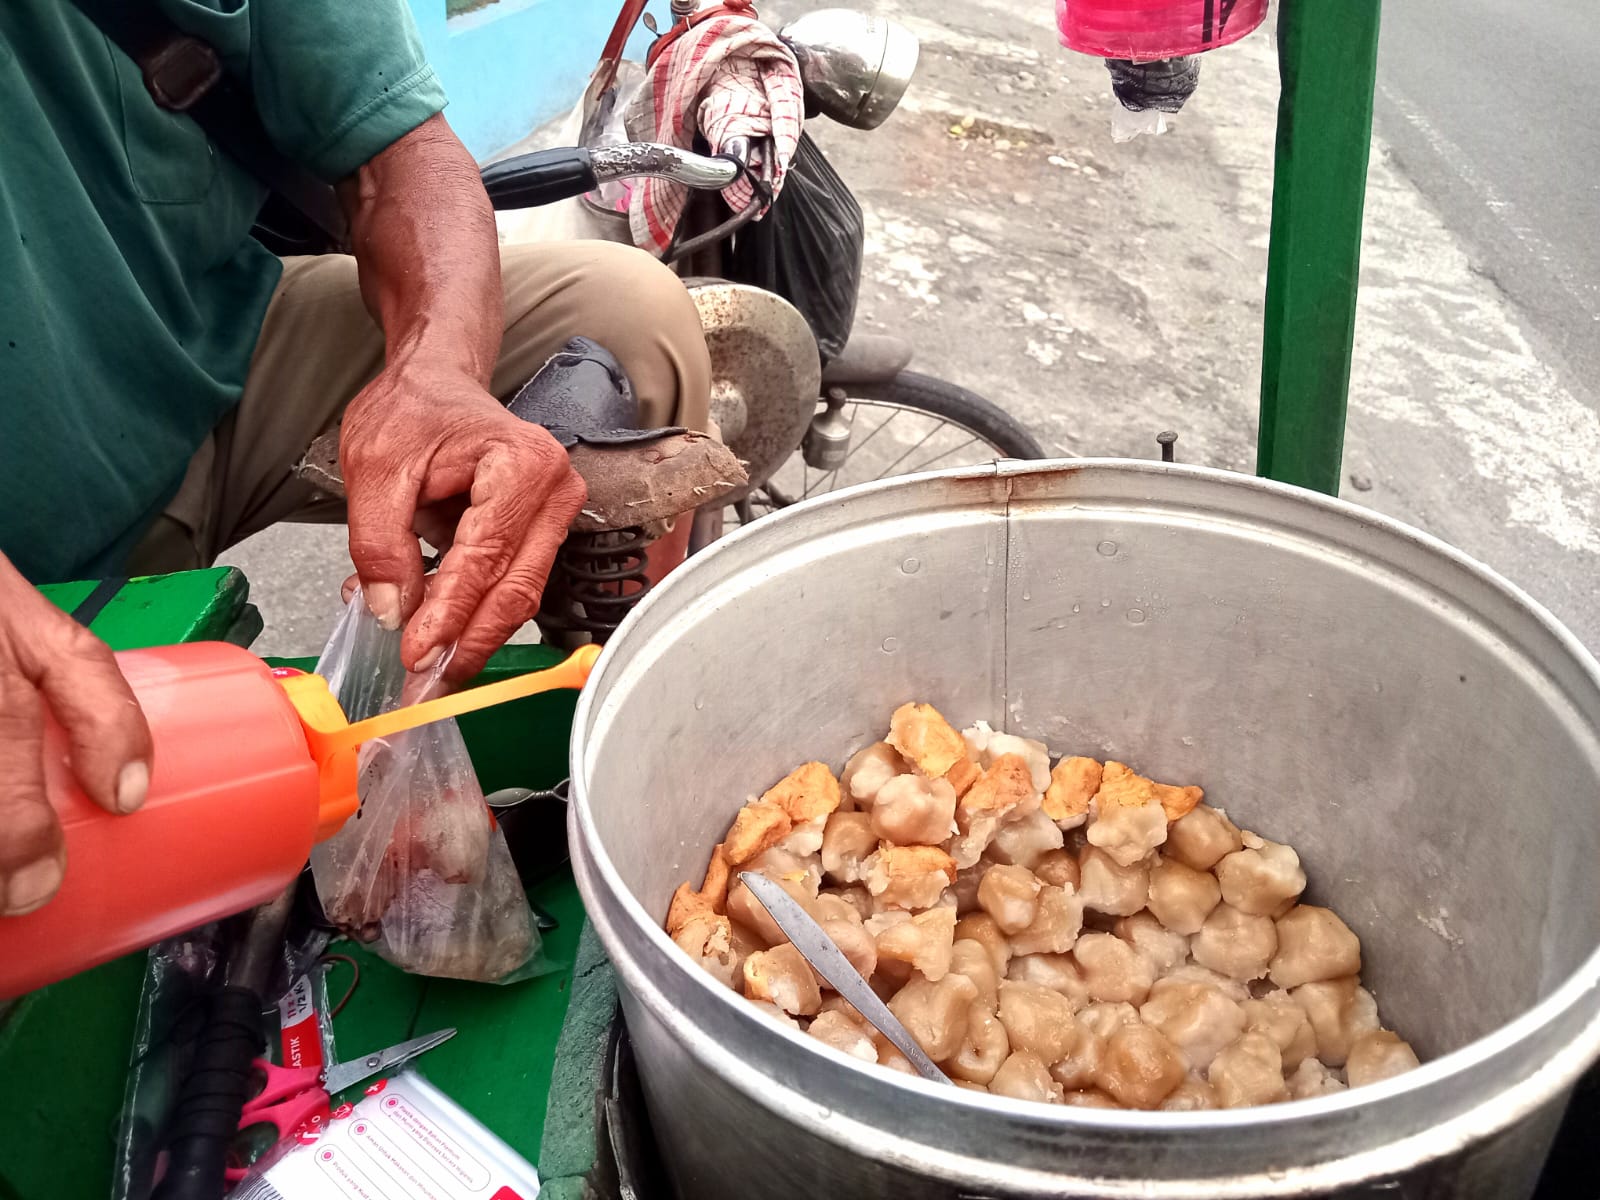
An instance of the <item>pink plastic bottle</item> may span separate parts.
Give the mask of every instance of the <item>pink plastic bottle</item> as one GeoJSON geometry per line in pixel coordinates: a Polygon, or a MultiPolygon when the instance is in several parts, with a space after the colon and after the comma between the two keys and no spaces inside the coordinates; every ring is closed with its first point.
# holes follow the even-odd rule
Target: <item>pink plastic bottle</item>
{"type": "Polygon", "coordinates": [[[1267,0],[1056,0],[1058,25],[1063,43],[1071,50],[1104,58],[1148,61],[1174,58],[1203,52],[1238,41],[1262,24],[1267,8],[1267,0]]]}

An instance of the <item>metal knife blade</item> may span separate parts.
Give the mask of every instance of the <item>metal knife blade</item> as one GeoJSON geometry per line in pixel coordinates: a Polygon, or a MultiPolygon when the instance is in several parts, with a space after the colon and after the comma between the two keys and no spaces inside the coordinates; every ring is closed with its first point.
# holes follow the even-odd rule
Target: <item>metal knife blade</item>
{"type": "Polygon", "coordinates": [[[754,872],[742,872],[739,878],[769,913],[779,928],[814,969],[892,1043],[925,1079],[955,1085],[926,1054],[905,1027],[876,994],[817,922],[775,881],[754,872]]]}

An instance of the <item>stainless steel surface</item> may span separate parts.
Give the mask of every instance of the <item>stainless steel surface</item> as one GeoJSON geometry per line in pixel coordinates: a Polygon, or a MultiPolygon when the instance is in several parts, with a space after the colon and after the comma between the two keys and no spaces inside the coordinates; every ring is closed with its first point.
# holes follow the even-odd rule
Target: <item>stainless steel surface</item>
{"type": "Polygon", "coordinates": [[[573,753],[572,857],[589,915],[612,957],[660,1139],[683,1197],[1020,1197],[1238,1198],[1332,1196],[1398,1200],[1515,1200],[1530,1193],[1571,1084],[1600,1051],[1600,669],[1570,635],[1512,586],[1431,538],[1351,505],[1242,476],[1159,463],[1003,464],[883,482],[792,508],[718,543],[667,579],[615,636],[578,706],[573,753]],[[1419,1071],[1337,1096],[1250,1111],[1139,1114],[1023,1105],[855,1065],[763,1017],[686,961],[659,927],[673,887],[700,874],[739,805],[809,756],[834,762],[880,735],[890,710],[912,696],[933,701],[958,722],[984,717],[1064,751],[1122,758],[1160,778],[1198,783],[1235,818],[1299,849],[1312,879],[1311,899],[1333,905],[1358,932],[1385,1020],[1412,1038],[1426,1061],[1419,1071]]]}
{"type": "Polygon", "coordinates": [[[325,1072],[323,1084],[326,1091],[335,1094],[378,1073],[400,1066],[453,1038],[458,1030],[451,1027],[401,1043],[360,1059],[335,1064],[325,1072]]]}
{"type": "Polygon", "coordinates": [[[924,1078],[938,1083],[952,1083],[921,1048],[905,1027],[874,992],[817,922],[781,887],[765,876],[752,872],[740,872],[740,879],[772,917],[777,926],[806,960],[829,984],[898,1049],[924,1078]]]}
{"type": "Polygon", "coordinates": [[[880,16],[840,8],[818,10],[798,18],[779,29],[779,36],[797,57],[808,97],[829,117],[852,128],[867,130],[879,127],[898,106],[915,73],[920,53],[919,40],[902,25],[880,16]]]}
{"type": "Polygon", "coordinates": [[[842,389],[831,389],[824,408],[814,415],[801,446],[805,466],[821,471],[840,471],[849,460],[853,433],[851,422],[845,418],[842,411],[847,399],[842,389]]]}
{"type": "Polygon", "coordinates": [[[725,443],[747,467],[749,485],[726,496],[724,503],[735,504],[786,462],[807,433],[820,389],[820,361],[814,336],[798,310],[776,294],[743,284],[688,282],[706,333],[713,374],[711,412],[725,443]]]}
{"type": "Polygon", "coordinates": [[[738,178],[741,168],[728,158],[697,155],[665,144],[649,143],[624,143],[591,148],[590,152],[593,170],[600,185],[626,178],[649,176],[673,180],[695,189],[714,190],[728,186],[738,178]]]}

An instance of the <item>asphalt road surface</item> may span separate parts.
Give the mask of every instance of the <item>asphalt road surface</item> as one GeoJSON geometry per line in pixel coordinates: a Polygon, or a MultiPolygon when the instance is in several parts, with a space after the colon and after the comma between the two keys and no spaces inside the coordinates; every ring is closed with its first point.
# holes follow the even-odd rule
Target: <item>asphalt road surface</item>
{"type": "Polygon", "coordinates": [[[1474,268],[1495,283],[1527,318],[1527,334],[1574,394],[1600,409],[1600,137],[1600,23],[1592,0],[1390,0],[1382,14],[1377,122],[1401,170],[1415,182],[1474,255],[1474,268]]]}

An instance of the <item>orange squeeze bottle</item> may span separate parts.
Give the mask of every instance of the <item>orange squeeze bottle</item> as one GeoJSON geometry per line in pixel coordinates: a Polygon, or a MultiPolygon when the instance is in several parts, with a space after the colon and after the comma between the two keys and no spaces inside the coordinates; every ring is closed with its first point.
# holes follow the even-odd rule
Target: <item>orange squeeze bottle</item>
{"type": "Polygon", "coordinates": [[[11,998],[175,934],[263,903],[282,893],[302,869],[314,844],[334,835],[357,809],[356,760],[361,742],[537,692],[583,685],[600,652],[586,646],[557,667],[434,700],[351,725],[320,676],[275,672],[248,651],[222,643],[195,643],[119,653],[117,659],[149,722],[154,744],[150,791],[142,809],[126,816],[106,812],[85,796],[71,771],[65,731],[47,719],[44,756],[47,794],[62,826],[67,853],[65,878],[57,895],[45,907],[21,917],[0,918],[0,999],[11,998]]]}

